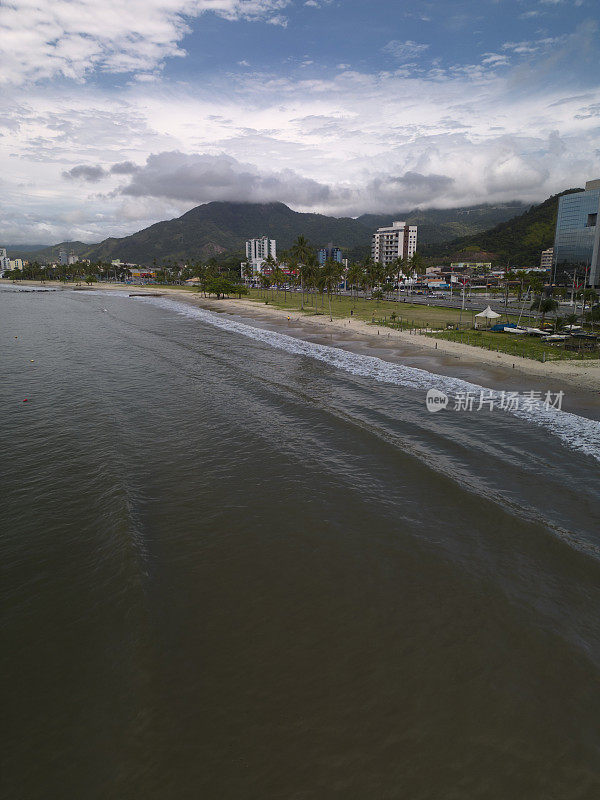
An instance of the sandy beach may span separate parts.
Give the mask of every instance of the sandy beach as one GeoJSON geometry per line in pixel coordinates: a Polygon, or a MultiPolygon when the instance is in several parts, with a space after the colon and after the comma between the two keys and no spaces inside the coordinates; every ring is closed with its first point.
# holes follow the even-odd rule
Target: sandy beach
{"type": "MultiPolygon", "coordinates": [[[[182,289],[154,286],[105,285],[92,287],[82,287],[65,286],[59,283],[48,282],[44,286],[64,290],[125,290],[141,294],[157,294],[211,310],[228,313],[265,322],[300,324],[306,331],[361,339],[375,346],[388,348],[395,343],[402,346],[403,354],[412,353],[439,357],[446,356],[467,370],[482,364],[495,369],[495,373],[504,372],[507,377],[516,373],[538,379],[545,378],[585,390],[600,391],[600,361],[574,361],[540,362],[503,353],[492,352],[465,344],[436,339],[406,331],[399,331],[367,323],[357,318],[330,320],[326,314],[316,316],[309,313],[279,309],[259,301],[231,298],[218,300],[182,289]]],[[[442,373],[446,370],[433,367],[431,371],[442,373]]],[[[32,282],[22,282],[30,286],[39,285],[32,282]]],[[[456,373],[456,363],[451,372],[456,373]]]]}

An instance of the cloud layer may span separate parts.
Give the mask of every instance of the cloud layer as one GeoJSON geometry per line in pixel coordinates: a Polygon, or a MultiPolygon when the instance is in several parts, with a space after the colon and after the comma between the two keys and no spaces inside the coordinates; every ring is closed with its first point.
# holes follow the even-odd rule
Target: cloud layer
{"type": "Polygon", "coordinates": [[[190,20],[209,11],[230,20],[265,20],[277,24],[285,22],[280,12],[290,0],[126,0],[56,0],[41,2],[30,0],[8,0],[0,8],[0,83],[20,85],[29,82],[58,76],[80,81],[97,69],[113,73],[150,72],[160,66],[166,58],[185,56],[185,52],[178,44],[190,30],[190,20]]]}
{"type": "MultiPolygon", "coordinates": [[[[447,207],[519,199],[534,202],[600,174],[600,98],[598,21],[588,18],[547,30],[537,21],[527,37],[517,24],[510,37],[489,36],[478,45],[484,18],[479,3],[461,2],[461,9],[472,5],[471,14],[439,15],[432,0],[426,2],[426,14],[400,10],[399,18],[360,32],[372,37],[359,59],[344,39],[327,39],[327,49],[311,43],[321,19],[338,20],[365,4],[282,0],[108,0],[100,4],[87,0],[8,0],[0,10],[0,81],[4,81],[0,131],[0,162],[4,207],[0,228],[0,241],[44,241],[72,238],[95,242],[109,235],[123,235],[211,200],[282,201],[297,209],[344,215],[372,212],[390,213],[417,206],[447,207]],[[193,35],[210,24],[210,32],[227,30],[216,44],[230,54],[215,67],[193,35]],[[440,44],[450,47],[463,28],[468,33],[469,55],[453,60],[440,44]],[[272,58],[262,39],[281,44],[281,52],[272,58]],[[437,47],[431,34],[433,23],[444,26],[437,47]],[[195,73],[182,68],[195,59],[195,73]],[[229,30],[239,38],[230,45],[229,30]]],[[[523,14],[535,11],[536,20],[566,6],[521,1],[523,14]]],[[[487,11],[502,4],[485,0],[487,11]]]]}

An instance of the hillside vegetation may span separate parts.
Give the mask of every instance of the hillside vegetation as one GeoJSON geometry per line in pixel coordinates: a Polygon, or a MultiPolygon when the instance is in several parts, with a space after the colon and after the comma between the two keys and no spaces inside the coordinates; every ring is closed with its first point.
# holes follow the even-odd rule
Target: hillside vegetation
{"type": "Polygon", "coordinates": [[[581,191],[581,189],[569,189],[548,199],[539,205],[535,205],[523,213],[497,225],[490,230],[458,238],[446,243],[425,245],[420,249],[424,255],[441,259],[460,258],[461,253],[468,255],[469,250],[485,251],[495,255],[497,261],[513,265],[526,266],[539,264],[541,251],[553,247],[559,198],[563,195],[581,191]]]}
{"type": "Polygon", "coordinates": [[[481,231],[513,216],[526,208],[522,203],[477,206],[470,208],[439,210],[396,211],[386,215],[364,215],[356,219],[332,217],[320,214],[295,212],[283,203],[255,204],[247,203],[213,202],[195,208],[178,218],[158,223],[127,237],[107,239],[95,246],[78,242],[64,242],[25,256],[42,262],[56,260],[60,249],[74,252],[78,256],[105,261],[118,258],[126,262],[150,264],[167,260],[180,261],[206,260],[211,257],[243,253],[245,240],[264,234],[276,239],[279,252],[288,248],[301,233],[317,248],[330,242],[342,248],[350,259],[361,259],[369,254],[372,233],[378,227],[400,219],[419,226],[419,241],[421,245],[444,242],[463,234],[481,231]]]}

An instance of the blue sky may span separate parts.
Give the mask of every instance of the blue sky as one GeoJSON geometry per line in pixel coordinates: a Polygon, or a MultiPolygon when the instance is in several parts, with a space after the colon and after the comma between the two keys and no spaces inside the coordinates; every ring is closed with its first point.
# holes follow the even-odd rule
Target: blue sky
{"type": "Polygon", "coordinates": [[[0,83],[4,100],[0,116],[0,242],[44,242],[70,238],[97,241],[109,235],[124,235],[210,200],[282,201],[297,209],[344,215],[432,206],[445,207],[520,199],[532,202],[600,175],[600,10],[593,0],[490,0],[447,2],[359,2],[355,0],[175,0],[43,0],[8,0],[0,10],[0,83]]]}

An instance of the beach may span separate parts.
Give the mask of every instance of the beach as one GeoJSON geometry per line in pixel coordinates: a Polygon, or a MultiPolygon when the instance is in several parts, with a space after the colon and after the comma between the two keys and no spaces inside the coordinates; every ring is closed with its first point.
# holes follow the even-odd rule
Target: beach
{"type": "MultiPolygon", "coordinates": [[[[79,286],[76,291],[125,291],[142,294],[159,294],[191,305],[231,314],[265,323],[285,324],[289,322],[300,325],[305,331],[325,335],[333,335],[339,347],[350,336],[384,349],[382,357],[387,358],[393,351],[392,345],[397,345],[396,354],[401,351],[407,358],[418,355],[425,367],[428,363],[445,375],[450,367],[452,374],[456,374],[457,365],[471,373],[478,368],[487,367],[492,371],[487,373],[496,385],[516,374],[542,379],[593,392],[600,392],[600,361],[553,361],[541,362],[503,353],[492,352],[475,346],[433,338],[427,336],[368,323],[356,318],[332,319],[325,313],[317,315],[305,312],[280,309],[260,301],[232,298],[217,300],[189,290],[171,287],[114,285],[101,284],[91,287],[79,286]]],[[[67,291],[76,287],[48,281],[44,286],[67,291]]],[[[34,282],[24,281],[22,285],[37,286],[34,282]]]]}
{"type": "MultiPolygon", "coordinates": [[[[142,294],[160,294],[194,306],[241,316],[246,319],[281,324],[298,323],[307,331],[337,337],[343,341],[349,337],[358,338],[380,348],[384,339],[388,355],[391,349],[387,345],[397,344],[405,355],[418,354],[424,362],[433,362],[443,372],[450,363],[455,374],[457,365],[450,362],[458,361],[463,368],[472,372],[474,368],[485,366],[493,369],[494,382],[501,381],[503,376],[508,379],[516,373],[538,379],[543,379],[594,392],[600,392],[600,361],[548,361],[544,363],[504,353],[498,353],[458,342],[452,342],[372,324],[356,318],[341,319],[337,318],[330,319],[327,313],[315,315],[310,313],[280,309],[261,301],[241,299],[231,297],[219,300],[188,290],[171,287],[111,285],[102,284],[91,287],[80,286],[77,290],[104,291],[126,291],[142,294]],[[441,357],[447,355],[446,364],[441,357]]],[[[76,287],[47,281],[46,287],[68,290],[76,287]]],[[[24,285],[32,286],[39,285],[25,280],[24,285]]]]}

